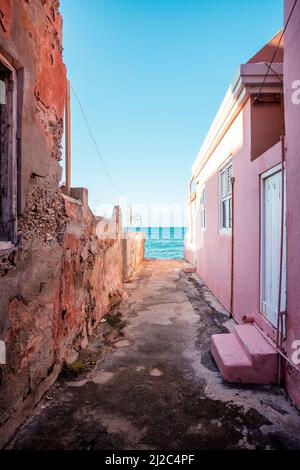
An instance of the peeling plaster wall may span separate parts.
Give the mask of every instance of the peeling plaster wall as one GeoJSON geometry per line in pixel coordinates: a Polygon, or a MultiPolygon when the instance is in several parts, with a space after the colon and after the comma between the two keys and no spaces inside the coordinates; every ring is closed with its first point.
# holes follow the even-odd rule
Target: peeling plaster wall
{"type": "MultiPolygon", "coordinates": [[[[112,218],[107,221],[108,231],[102,231],[102,223],[94,217],[86,203],[65,197],[65,207],[69,220],[65,233],[63,243],[63,253],[59,297],[60,303],[58,315],[57,344],[59,345],[58,362],[66,361],[71,362],[74,348],[78,349],[86,347],[89,336],[101,319],[111,308],[119,303],[123,297],[123,278],[122,237],[121,214],[119,208],[115,208],[112,218]]],[[[87,201],[87,197],[82,200],[87,201]]]]}
{"type": "Polygon", "coordinates": [[[0,0],[0,52],[16,71],[17,79],[14,86],[17,92],[18,127],[17,131],[18,149],[18,242],[13,249],[0,251],[0,337],[6,343],[7,364],[1,367],[0,384],[0,425],[4,423],[25,399],[51,371],[57,359],[58,346],[54,346],[57,336],[55,320],[60,306],[59,285],[62,262],[64,232],[67,226],[67,214],[64,200],[59,190],[61,171],[59,163],[61,157],[60,140],[62,132],[65,90],[65,67],[62,60],[61,34],[62,24],[56,1],[29,0],[0,0]]]}
{"type": "Polygon", "coordinates": [[[58,12],[58,0],[0,0],[0,51],[16,70],[18,77],[18,113],[21,117],[21,121],[18,131],[19,144],[22,157],[19,162],[19,169],[21,176],[19,183],[19,213],[23,214],[26,206],[26,196],[33,174],[42,177],[59,179],[61,170],[58,162],[61,158],[60,139],[62,131],[65,94],[65,78],[66,72],[62,57],[62,19],[58,12]]]}
{"type": "Polygon", "coordinates": [[[18,114],[19,118],[18,137],[19,158],[18,205],[18,242],[12,249],[0,251],[0,339],[6,342],[7,364],[0,366],[0,448],[7,441],[55,379],[63,362],[72,362],[76,357],[77,351],[87,345],[88,337],[104,315],[123,298],[123,258],[122,225],[120,209],[116,208],[110,220],[94,217],[88,206],[87,190],[72,187],[71,197],[64,196],[59,187],[61,172],[60,168],[66,72],[62,59],[62,48],[61,41],[62,21],[58,12],[59,2],[55,0],[0,0],[0,53],[16,68],[18,80],[18,114]]]}

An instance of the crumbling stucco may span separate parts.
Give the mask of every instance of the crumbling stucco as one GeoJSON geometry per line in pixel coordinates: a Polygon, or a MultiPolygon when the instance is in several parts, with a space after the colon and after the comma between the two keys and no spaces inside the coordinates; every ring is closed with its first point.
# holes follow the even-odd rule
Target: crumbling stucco
{"type": "Polygon", "coordinates": [[[70,197],[64,195],[59,187],[61,176],[61,141],[63,130],[63,120],[66,72],[62,59],[61,33],[62,23],[58,10],[59,2],[55,0],[0,0],[0,52],[16,70],[18,81],[17,85],[18,129],[18,196],[17,243],[6,250],[0,250],[0,338],[6,345],[7,364],[0,367],[0,447],[5,443],[57,376],[63,362],[72,362],[79,351],[87,346],[89,337],[104,315],[123,299],[123,258],[122,223],[120,210],[116,207],[111,219],[99,219],[89,210],[87,190],[72,187],[70,197]]]}

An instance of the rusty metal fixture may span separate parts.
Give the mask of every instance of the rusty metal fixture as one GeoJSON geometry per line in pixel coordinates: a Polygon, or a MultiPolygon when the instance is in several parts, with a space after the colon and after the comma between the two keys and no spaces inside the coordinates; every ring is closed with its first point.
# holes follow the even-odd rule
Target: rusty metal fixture
{"type": "Polygon", "coordinates": [[[255,316],[250,314],[247,315],[247,314],[242,317],[242,323],[245,324],[251,324],[255,323],[255,316]]]}

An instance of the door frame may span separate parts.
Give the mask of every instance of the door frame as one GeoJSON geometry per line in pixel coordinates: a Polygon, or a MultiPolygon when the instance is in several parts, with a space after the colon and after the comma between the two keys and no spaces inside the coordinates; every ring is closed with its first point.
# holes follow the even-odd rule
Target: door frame
{"type": "MultiPolygon", "coordinates": [[[[269,169],[260,175],[260,224],[259,222],[260,230],[260,279],[260,289],[259,287],[260,296],[259,303],[260,313],[267,322],[277,331],[277,324],[273,325],[269,318],[263,313],[263,290],[264,268],[264,259],[263,242],[265,222],[264,217],[264,183],[266,179],[278,173],[282,173],[282,164],[280,163],[269,169]]],[[[284,194],[281,196],[284,197],[285,205],[285,213],[284,215],[286,224],[286,181],[284,187],[284,194]]],[[[284,167],[284,177],[286,180],[286,175],[285,166],[284,167]]],[[[286,242],[286,236],[285,238],[285,244],[286,242]]]]}

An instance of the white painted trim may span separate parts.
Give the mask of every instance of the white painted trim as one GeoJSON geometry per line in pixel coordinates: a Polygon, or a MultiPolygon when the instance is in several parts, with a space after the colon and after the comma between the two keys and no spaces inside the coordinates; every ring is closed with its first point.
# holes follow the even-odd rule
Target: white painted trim
{"type": "MultiPolygon", "coordinates": [[[[260,313],[267,322],[277,331],[277,325],[273,325],[272,323],[263,312],[263,286],[264,264],[263,246],[264,236],[264,184],[263,184],[266,179],[278,173],[282,173],[282,164],[280,163],[264,172],[260,176],[260,237],[260,284],[259,288],[260,296],[259,303],[260,313]]],[[[284,173],[285,182],[284,187],[285,193],[283,196],[286,202],[286,165],[284,165],[284,173]]],[[[286,217],[286,207],[285,209],[285,219],[286,217]]]]}
{"type": "Polygon", "coordinates": [[[230,163],[233,163],[233,156],[231,153],[227,158],[220,166],[218,170],[220,174],[226,167],[230,165],[230,163]]]}
{"type": "Polygon", "coordinates": [[[260,175],[261,179],[263,180],[277,173],[282,170],[282,164],[280,163],[275,166],[269,169],[260,175]]]}
{"type": "Polygon", "coordinates": [[[200,221],[200,230],[201,232],[205,232],[207,227],[207,203],[206,205],[207,197],[206,188],[206,184],[203,184],[199,190],[199,203],[200,221]],[[205,189],[205,204],[204,208],[201,208],[201,194],[205,189]],[[202,212],[205,211],[205,224],[204,228],[201,224],[202,222],[202,212]]]}
{"type": "Polygon", "coordinates": [[[220,235],[231,236],[232,234],[232,228],[221,228],[219,229],[219,233],[220,235]]]}

